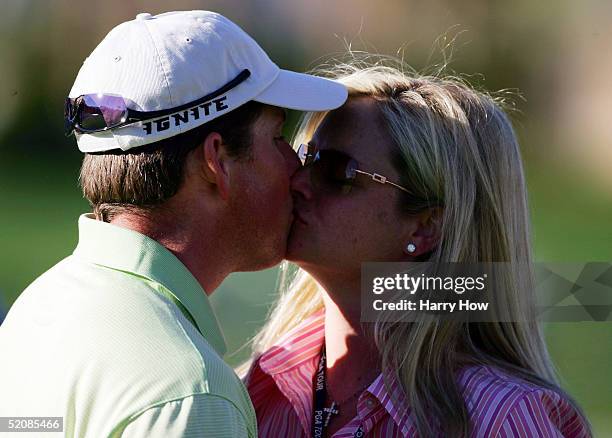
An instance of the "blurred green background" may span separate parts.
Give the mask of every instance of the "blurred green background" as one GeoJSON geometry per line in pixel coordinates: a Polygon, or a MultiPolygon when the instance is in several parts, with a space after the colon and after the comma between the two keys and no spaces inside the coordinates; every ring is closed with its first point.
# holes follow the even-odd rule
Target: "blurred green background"
{"type": "MultiPolygon", "coordinates": [[[[400,0],[377,2],[362,0],[325,1],[283,0],[252,1],[221,0],[217,1],[174,1],[171,9],[210,9],[228,16],[251,34],[280,66],[300,70],[314,68],[319,57],[343,51],[346,46],[392,55],[402,47],[404,60],[419,70],[444,61],[440,46],[456,35],[451,69],[468,76],[472,82],[489,90],[517,89],[526,100],[516,99],[518,109],[512,115],[522,147],[527,171],[536,258],[540,261],[612,261],[612,86],[612,3],[608,1],[514,1],[482,0],[421,2],[400,0]]],[[[76,217],[89,209],[76,184],[81,157],[73,139],[62,136],[63,101],[83,60],[111,28],[141,12],[160,13],[170,8],[160,1],[121,1],[89,2],[4,0],[0,22],[0,273],[0,307],[8,308],[27,284],[73,250],[77,238],[76,217]]],[[[546,326],[547,341],[565,386],[585,409],[598,436],[612,436],[612,323],[551,323],[546,326]]],[[[229,344],[228,363],[236,365],[248,356],[248,348],[241,348],[260,326],[275,295],[276,270],[232,275],[212,297],[229,344]]]]}

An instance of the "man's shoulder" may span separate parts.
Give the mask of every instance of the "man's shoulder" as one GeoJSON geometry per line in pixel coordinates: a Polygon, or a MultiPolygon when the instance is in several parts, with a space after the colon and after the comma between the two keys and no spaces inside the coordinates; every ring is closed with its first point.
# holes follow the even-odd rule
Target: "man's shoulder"
{"type": "MultiPolygon", "coordinates": [[[[185,391],[195,393],[217,389],[217,381],[229,384],[234,380],[234,373],[174,302],[168,296],[163,286],[156,282],[133,274],[85,262],[74,256],[69,256],[40,276],[25,290],[14,305],[9,318],[15,320],[15,326],[28,325],[42,337],[60,336],[67,354],[76,362],[81,361],[84,369],[99,365],[107,370],[106,377],[111,377],[112,370],[120,370],[122,382],[133,379],[167,381],[175,386],[179,383],[185,391]]],[[[7,329],[11,329],[11,321],[7,321],[7,329]]]]}
{"type": "Polygon", "coordinates": [[[43,305],[47,309],[54,309],[64,325],[76,324],[80,330],[65,334],[84,339],[97,340],[96,346],[111,344],[114,349],[104,354],[125,353],[134,358],[135,354],[159,350],[164,356],[163,361],[173,365],[194,361],[198,369],[224,368],[216,364],[226,364],[204,338],[172,298],[172,292],[156,281],[131,273],[84,261],[74,256],[69,256],[44,273],[23,292],[24,298],[33,308],[43,305]],[[134,345],[147,346],[143,351],[134,345]]]}
{"type": "Polygon", "coordinates": [[[24,291],[24,293],[34,290],[54,291],[59,292],[64,290],[75,291],[82,295],[102,293],[107,296],[114,291],[120,292],[120,288],[138,288],[145,289],[149,287],[142,277],[129,272],[114,269],[85,260],[73,255],[69,255],[36,278],[24,291]]]}
{"type": "Polygon", "coordinates": [[[16,302],[17,305],[33,304],[43,296],[65,305],[72,304],[81,304],[98,300],[107,303],[117,299],[127,300],[137,297],[122,292],[126,290],[144,290],[150,287],[140,278],[130,274],[85,261],[77,257],[70,255],[57,263],[39,276],[21,293],[16,302]]]}
{"type": "Polygon", "coordinates": [[[22,294],[12,308],[0,334],[0,344],[15,358],[23,358],[28,365],[19,367],[5,363],[7,373],[20,380],[27,378],[32,391],[45,387],[45,394],[52,394],[46,404],[63,404],[70,399],[73,388],[96,397],[104,412],[133,412],[166,400],[180,399],[196,394],[208,394],[227,400],[238,407],[248,419],[252,409],[240,380],[181,310],[164,292],[161,284],[136,275],[88,263],[71,256],[61,261],[33,282],[22,294]],[[37,357],[37,352],[25,346],[35,341],[39,345],[54,345],[54,355],[37,357]]]}

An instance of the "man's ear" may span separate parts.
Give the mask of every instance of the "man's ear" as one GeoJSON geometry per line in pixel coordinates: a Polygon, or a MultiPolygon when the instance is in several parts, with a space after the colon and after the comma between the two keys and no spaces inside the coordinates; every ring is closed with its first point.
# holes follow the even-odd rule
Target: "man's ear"
{"type": "Polygon", "coordinates": [[[230,164],[232,161],[228,155],[221,135],[216,132],[212,132],[206,138],[201,146],[204,154],[204,159],[202,165],[202,169],[205,179],[211,184],[215,186],[220,196],[223,200],[227,200],[229,196],[230,172],[230,164]]]}
{"type": "Polygon", "coordinates": [[[430,252],[438,246],[441,238],[443,211],[442,207],[431,207],[421,212],[415,216],[415,222],[413,222],[409,235],[404,243],[404,249],[410,242],[415,246],[415,250],[409,254],[415,256],[430,252]]]}

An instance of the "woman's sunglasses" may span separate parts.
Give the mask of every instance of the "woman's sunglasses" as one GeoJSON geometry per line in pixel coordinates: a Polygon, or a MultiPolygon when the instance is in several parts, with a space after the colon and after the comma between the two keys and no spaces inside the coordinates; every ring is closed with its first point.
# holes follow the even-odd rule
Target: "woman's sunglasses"
{"type": "Polygon", "coordinates": [[[310,167],[312,185],[317,189],[321,189],[332,192],[348,193],[353,186],[357,175],[361,174],[380,184],[388,184],[407,193],[411,193],[408,189],[398,184],[391,181],[386,177],[380,174],[367,172],[359,169],[357,161],[348,155],[340,151],[327,149],[321,150],[310,144],[301,144],[298,149],[297,153],[304,167],[310,167]]]}

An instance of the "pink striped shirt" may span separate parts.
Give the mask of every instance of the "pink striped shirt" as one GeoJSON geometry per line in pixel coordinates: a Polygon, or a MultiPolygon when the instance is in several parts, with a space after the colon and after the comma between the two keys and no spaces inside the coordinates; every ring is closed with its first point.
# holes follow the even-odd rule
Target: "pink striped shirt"
{"type": "MultiPolygon", "coordinates": [[[[520,380],[489,366],[473,366],[464,368],[458,375],[459,381],[472,422],[472,437],[589,437],[588,430],[577,413],[568,402],[553,391],[520,380]]],[[[260,437],[310,437],[313,395],[312,380],[318,363],[324,335],[324,314],[320,312],[310,317],[286,335],[273,347],[262,355],[253,366],[247,378],[247,386],[256,412],[260,437]]],[[[334,438],[350,438],[361,424],[366,437],[413,437],[417,436],[414,416],[404,402],[399,406],[391,401],[406,399],[396,380],[390,388],[391,394],[386,390],[381,373],[360,396],[357,403],[357,416],[334,434],[334,438]]]]}

